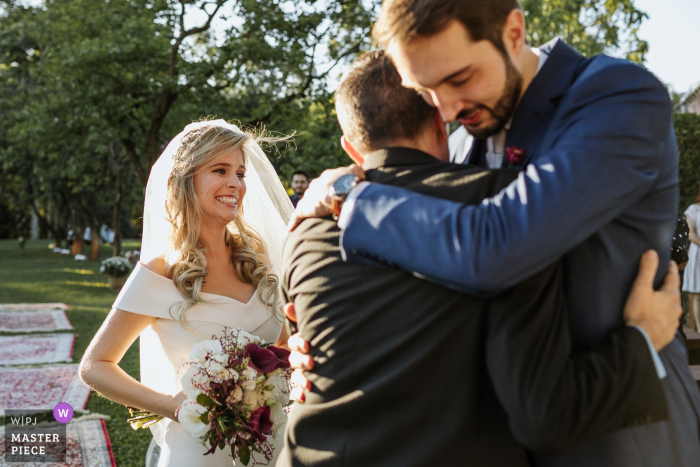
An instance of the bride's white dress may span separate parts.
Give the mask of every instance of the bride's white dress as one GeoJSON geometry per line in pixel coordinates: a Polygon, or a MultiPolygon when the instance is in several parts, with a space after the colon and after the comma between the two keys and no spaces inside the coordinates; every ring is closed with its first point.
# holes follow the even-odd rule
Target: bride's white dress
{"type": "MultiPolygon", "coordinates": [[[[198,303],[186,312],[191,331],[186,330],[169,314],[183,299],[172,281],[149,270],[139,263],[136,267],[116,300],[114,307],[120,310],[156,317],[155,323],[141,335],[141,383],[164,394],[175,394],[182,390],[180,379],[187,367],[185,363],[189,361],[188,355],[194,344],[222,334],[225,328],[240,328],[269,342],[276,342],[281,332],[282,323],[268,311],[256,292],[247,304],[228,297],[207,293],[200,294],[205,303],[198,303]]],[[[179,423],[166,419],[151,427],[155,440],[162,447],[158,467],[231,467],[232,461],[229,449],[205,456],[206,448],[185,432],[179,423]]],[[[283,441],[269,438],[276,455],[269,465],[274,466],[283,441]]],[[[255,460],[265,463],[264,458],[254,452],[255,460]]],[[[235,465],[243,465],[237,461],[235,465]]]]}

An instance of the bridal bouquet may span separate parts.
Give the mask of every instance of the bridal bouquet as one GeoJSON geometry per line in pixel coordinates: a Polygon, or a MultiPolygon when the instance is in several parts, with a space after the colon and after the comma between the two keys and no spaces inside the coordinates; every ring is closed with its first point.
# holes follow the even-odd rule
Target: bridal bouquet
{"type": "MultiPolygon", "coordinates": [[[[286,420],[285,408],[289,403],[289,376],[288,351],[271,345],[267,345],[259,338],[240,329],[224,332],[223,336],[195,344],[190,354],[189,367],[182,377],[182,386],[186,400],[180,407],[176,415],[184,430],[210,449],[205,454],[210,454],[229,445],[234,458],[238,457],[244,465],[248,465],[253,451],[261,453],[269,463],[272,458],[272,447],[267,439],[271,434],[275,439],[280,434],[286,420]]],[[[148,426],[158,421],[159,417],[143,411],[132,411],[132,417],[129,421],[134,429],[148,426]]]]}

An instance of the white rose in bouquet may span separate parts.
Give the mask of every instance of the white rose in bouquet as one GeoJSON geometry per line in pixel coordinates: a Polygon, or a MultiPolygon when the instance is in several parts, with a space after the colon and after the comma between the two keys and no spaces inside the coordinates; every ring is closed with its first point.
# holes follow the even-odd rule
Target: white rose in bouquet
{"type": "Polygon", "coordinates": [[[265,342],[257,336],[251,334],[245,331],[240,328],[236,330],[238,338],[237,339],[237,345],[244,348],[248,343],[253,343],[261,344],[265,342]]]}
{"type": "Polygon", "coordinates": [[[214,354],[210,354],[210,358],[208,361],[208,369],[218,376],[222,376],[219,374],[222,373],[228,374],[226,371],[229,357],[224,353],[218,355],[214,354]]]}
{"type": "Polygon", "coordinates": [[[231,368],[224,368],[216,372],[216,376],[221,379],[225,379],[227,380],[232,379],[236,382],[239,378],[239,373],[233,369],[231,368]]]}
{"type": "Polygon", "coordinates": [[[243,398],[243,403],[249,406],[251,412],[256,410],[264,405],[264,400],[261,391],[253,390],[251,391],[245,391],[243,398]]]}
{"type": "Polygon", "coordinates": [[[232,405],[234,405],[234,403],[239,403],[242,401],[243,397],[243,391],[241,387],[242,386],[237,386],[233,392],[229,394],[228,398],[226,399],[226,403],[232,405]]]}
{"type": "Polygon", "coordinates": [[[285,425],[287,419],[287,415],[282,404],[276,403],[271,408],[270,420],[273,422],[272,435],[277,440],[283,433],[285,425]]]}
{"type": "Polygon", "coordinates": [[[258,372],[254,369],[250,367],[246,367],[241,374],[244,380],[243,386],[246,391],[254,391],[257,385],[258,372]]]}
{"type": "Polygon", "coordinates": [[[273,399],[284,406],[289,405],[289,386],[286,378],[282,376],[280,370],[275,370],[267,379],[264,383],[264,389],[263,396],[265,400],[273,399]]]}
{"type": "Polygon", "coordinates": [[[197,396],[203,392],[200,388],[194,385],[204,384],[205,385],[209,383],[209,377],[203,370],[202,366],[198,364],[191,364],[181,379],[183,393],[190,399],[196,400],[197,396]]]}
{"type": "Polygon", "coordinates": [[[187,402],[181,406],[178,413],[178,420],[186,432],[191,436],[198,439],[205,435],[209,431],[210,427],[209,425],[202,422],[200,416],[207,412],[207,408],[199,404],[192,402],[187,402]]]}
{"type": "Polygon", "coordinates": [[[217,340],[206,340],[194,345],[189,355],[190,359],[202,365],[206,364],[206,358],[208,354],[212,358],[221,358],[224,354],[221,342],[217,340]]]}

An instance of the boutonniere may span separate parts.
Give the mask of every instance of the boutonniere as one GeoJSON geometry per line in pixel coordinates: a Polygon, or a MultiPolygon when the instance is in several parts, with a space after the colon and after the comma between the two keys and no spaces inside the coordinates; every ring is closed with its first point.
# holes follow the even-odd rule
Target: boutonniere
{"type": "Polygon", "coordinates": [[[526,153],[524,149],[520,147],[513,146],[505,148],[506,159],[509,163],[509,169],[516,165],[522,165],[526,157],[526,153]]]}

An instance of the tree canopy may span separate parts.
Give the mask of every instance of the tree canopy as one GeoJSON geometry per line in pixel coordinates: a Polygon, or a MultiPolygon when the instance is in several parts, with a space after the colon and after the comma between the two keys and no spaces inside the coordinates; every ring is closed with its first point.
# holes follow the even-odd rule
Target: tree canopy
{"type": "MultiPolygon", "coordinates": [[[[39,215],[44,235],[63,236],[69,226],[79,230],[92,225],[119,225],[125,234],[137,234],[143,191],[151,167],[168,141],[188,123],[201,117],[214,116],[285,135],[295,133],[294,144],[269,152],[270,159],[284,181],[298,167],[316,175],[325,168],[349,163],[339,145],[340,131],[335,116],[333,92],[343,70],[359,54],[371,48],[370,29],[381,5],[377,0],[46,0],[32,6],[15,0],[0,0],[0,114],[4,124],[0,131],[0,212],[12,213],[9,226],[0,226],[0,235],[27,234],[29,214],[39,215]]],[[[522,0],[531,43],[536,46],[558,35],[587,55],[608,51],[642,62],[647,45],[636,36],[645,14],[635,8],[633,0],[522,0]]]]}

